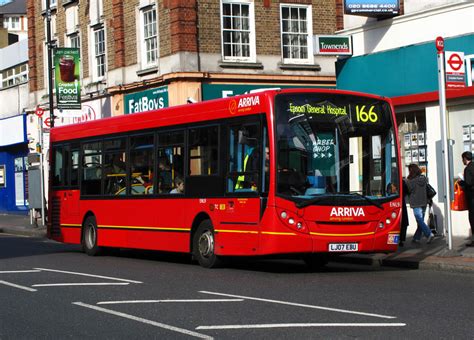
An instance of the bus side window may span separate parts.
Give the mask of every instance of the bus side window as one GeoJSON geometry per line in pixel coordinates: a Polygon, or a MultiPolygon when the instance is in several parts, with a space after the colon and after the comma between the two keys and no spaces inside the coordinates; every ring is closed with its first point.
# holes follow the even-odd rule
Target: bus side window
{"type": "Polygon", "coordinates": [[[184,178],[184,131],[173,131],[171,132],[164,132],[159,134],[159,140],[158,157],[157,155],[158,162],[157,175],[158,189],[155,193],[168,194],[175,188],[175,180],[177,177],[184,178]]]}
{"type": "Polygon", "coordinates": [[[127,160],[126,157],[126,138],[118,138],[104,141],[104,173],[103,177],[104,185],[104,195],[122,195],[126,194],[126,174],[127,170],[126,165],[127,160]]]}
{"type": "Polygon", "coordinates": [[[64,184],[64,167],[63,150],[63,146],[55,146],[54,149],[53,153],[54,161],[54,166],[52,180],[52,185],[55,186],[63,186],[64,184]]]}
{"type": "Polygon", "coordinates": [[[154,163],[154,137],[153,133],[148,135],[134,136],[130,137],[130,160],[131,168],[129,177],[129,181],[131,184],[131,195],[144,195],[153,193],[154,163]]]}
{"type": "Polygon", "coordinates": [[[257,191],[258,189],[262,166],[261,149],[259,134],[259,124],[250,124],[248,125],[241,125],[229,127],[229,139],[228,143],[229,151],[229,155],[227,179],[227,192],[248,192],[257,191]]]}
{"type": "Polygon", "coordinates": [[[89,143],[84,143],[82,146],[82,161],[81,194],[84,195],[101,195],[102,162],[102,142],[93,142],[89,143]]]}

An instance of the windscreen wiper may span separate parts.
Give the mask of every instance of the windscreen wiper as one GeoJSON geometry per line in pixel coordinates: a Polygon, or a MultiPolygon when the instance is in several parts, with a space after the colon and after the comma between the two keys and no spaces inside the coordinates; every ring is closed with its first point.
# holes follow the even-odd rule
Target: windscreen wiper
{"type": "Polygon", "coordinates": [[[295,204],[297,208],[303,208],[318,202],[319,201],[324,198],[325,198],[329,197],[326,195],[322,195],[320,196],[319,196],[312,198],[308,200],[303,201],[296,203],[295,204]]]}
{"type": "Polygon", "coordinates": [[[360,197],[364,199],[368,202],[380,209],[383,210],[383,206],[378,202],[375,201],[367,196],[362,194],[358,192],[356,192],[352,191],[354,192],[350,192],[346,193],[348,194],[360,197]]]}
{"type": "MultiPolygon", "coordinates": [[[[351,195],[363,198],[365,200],[371,204],[382,210],[383,210],[383,206],[379,203],[368,197],[358,192],[344,192],[342,193],[337,193],[333,195],[329,196],[329,197],[333,197],[341,195],[351,195]]],[[[319,201],[324,198],[328,199],[327,195],[323,195],[311,199],[300,202],[299,202],[295,204],[297,208],[303,208],[318,202],[319,201]]]]}

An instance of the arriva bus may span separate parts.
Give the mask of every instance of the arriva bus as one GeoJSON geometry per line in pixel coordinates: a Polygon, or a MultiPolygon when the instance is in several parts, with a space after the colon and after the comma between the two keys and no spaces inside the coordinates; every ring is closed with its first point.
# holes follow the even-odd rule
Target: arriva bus
{"type": "Polygon", "coordinates": [[[299,256],[310,265],[324,264],[327,254],[354,252],[391,252],[397,249],[401,219],[400,166],[398,138],[392,104],[388,99],[376,96],[335,90],[302,89],[272,90],[110,118],[51,129],[51,157],[48,236],[57,241],[82,245],[86,254],[95,255],[105,248],[131,248],[190,253],[204,267],[215,267],[227,256],[257,256],[277,254],[299,256]]]}

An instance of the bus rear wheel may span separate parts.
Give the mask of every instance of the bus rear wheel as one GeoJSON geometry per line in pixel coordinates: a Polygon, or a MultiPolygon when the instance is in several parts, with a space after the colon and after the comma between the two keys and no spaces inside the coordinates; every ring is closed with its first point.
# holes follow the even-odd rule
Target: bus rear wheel
{"type": "Polygon", "coordinates": [[[221,258],[215,254],[215,245],[214,230],[212,224],[209,220],[205,220],[200,223],[193,236],[193,254],[194,258],[198,261],[201,266],[205,268],[213,268],[217,267],[222,264],[221,258]]]}
{"type": "Polygon", "coordinates": [[[88,216],[84,222],[83,228],[82,243],[83,249],[87,255],[92,256],[100,255],[99,254],[102,249],[98,246],[97,241],[98,237],[96,220],[94,216],[88,216]]]}

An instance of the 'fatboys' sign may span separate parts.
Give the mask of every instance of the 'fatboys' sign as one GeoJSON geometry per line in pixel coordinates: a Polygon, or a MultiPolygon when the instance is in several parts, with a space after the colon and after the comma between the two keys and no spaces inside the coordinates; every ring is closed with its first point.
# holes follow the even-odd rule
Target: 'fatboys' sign
{"type": "Polygon", "coordinates": [[[314,54],[323,55],[352,55],[352,42],[350,36],[328,36],[314,35],[314,54]]]}
{"type": "Polygon", "coordinates": [[[124,112],[125,114],[141,112],[150,111],[164,108],[169,106],[168,93],[168,86],[164,86],[158,88],[130,94],[124,95],[124,104],[125,102],[124,112]]]}

